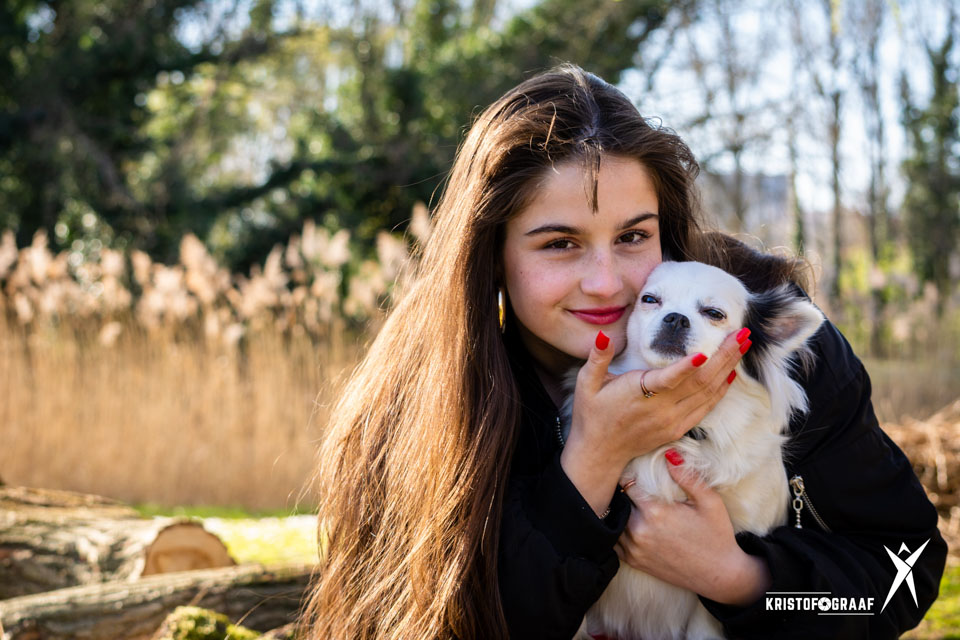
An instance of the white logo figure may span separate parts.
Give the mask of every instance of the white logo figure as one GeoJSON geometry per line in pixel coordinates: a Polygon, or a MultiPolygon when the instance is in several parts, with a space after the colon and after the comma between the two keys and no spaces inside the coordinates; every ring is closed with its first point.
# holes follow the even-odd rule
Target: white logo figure
{"type": "Polygon", "coordinates": [[[911,552],[904,542],[901,546],[896,555],[884,545],[885,549],[896,567],[897,572],[892,585],[881,610],[881,614],[899,587],[905,580],[913,597],[914,603],[918,606],[914,580],[913,581],[912,569],[921,554],[929,542],[929,539],[914,552],[905,559],[901,559],[898,554],[905,549],[909,553],[911,552]]]}

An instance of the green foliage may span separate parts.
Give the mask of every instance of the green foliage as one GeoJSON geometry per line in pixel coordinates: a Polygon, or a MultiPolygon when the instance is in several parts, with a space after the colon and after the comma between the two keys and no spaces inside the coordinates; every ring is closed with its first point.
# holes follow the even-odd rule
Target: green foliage
{"type": "Polygon", "coordinates": [[[831,317],[851,343],[856,352],[880,358],[912,359],[919,358],[929,366],[929,358],[933,356],[945,358],[952,362],[960,361],[960,315],[953,312],[958,300],[940,295],[932,283],[924,283],[914,269],[914,255],[903,246],[890,246],[876,259],[872,258],[869,246],[850,247],[844,254],[844,269],[840,275],[839,286],[844,296],[832,309],[831,317]],[[874,308],[873,303],[879,299],[880,308],[874,308]]]}
{"type": "Polygon", "coordinates": [[[191,230],[235,270],[257,262],[311,218],[330,231],[347,227],[370,251],[379,229],[404,229],[415,201],[429,202],[439,187],[472,115],[522,78],[562,61],[574,61],[615,82],[633,64],[648,36],[662,26],[672,6],[668,1],[544,0],[507,18],[495,21],[496,1],[411,0],[373,8],[353,7],[340,22],[305,14],[302,6],[280,0],[245,3],[208,0],[157,0],[151,3],[82,0],[66,3],[33,0],[0,6],[0,133],[0,226],[17,230],[19,246],[28,245],[37,229],[45,229],[56,250],[69,246],[92,255],[105,245],[138,248],[167,263],[175,258],[180,237],[191,230]],[[184,30],[204,34],[186,40],[184,30]]]}
{"type": "Polygon", "coordinates": [[[902,94],[904,105],[904,121],[912,148],[912,155],[904,163],[904,171],[908,181],[908,189],[903,202],[916,274],[924,282],[931,282],[936,286],[942,302],[948,296],[953,279],[950,272],[950,260],[958,258],[957,247],[960,240],[960,162],[956,153],[960,146],[960,101],[958,97],[957,78],[960,68],[950,65],[955,35],[951,27],[941,46],[927,50],[932,73],[933,91],[928,105],[922,109],[912,104],[906,78],[902,77],[902,94]]]}
{"type": "MultiPolygon", "coordinates": [[[[197,170],[186,154],[175,153],[176,162],[165,162],[175,141],[162,135],[153,135],[147,124],[159,101],[148,102],[146,95],[159,85],[172,84],[182,96],[190,92],[194,74],[210,73],[208,63],[224,60],[237,61],[262,54],[271,42],[251,29],[231,41],[213,39],[190,49],[178,37],[178,27],[208,6],[201,0],[161,0],[149,3],[78,0],[69,3],[33,1],[2,4],[0,17],[0,97],[0,210],[5,212],[4,226],[16,228],[21,245],[29,242],[37,229],[46,229],[59,246],[74,242],[78,230],[69,213],[70,207],[91,211],[117,237],[155,251],[169,251],[186,229],[206,230],[216,212],[185,208],[191,194],[185,186],[197,170]]],[[[178,131],[178,136],[190,135],[190,127],[178,131]]],[[[172,112],[179,105],[172,101],[168,107],[172,112]]],[[[220,127],[225,119],[212,119],[220,127]]]]}

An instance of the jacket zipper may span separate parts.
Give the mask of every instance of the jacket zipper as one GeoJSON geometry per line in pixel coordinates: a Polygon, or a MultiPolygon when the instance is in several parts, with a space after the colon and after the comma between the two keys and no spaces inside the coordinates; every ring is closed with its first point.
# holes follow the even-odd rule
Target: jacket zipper
{"type": "Polygon", "coordinates": [[[796,515],[796,519],[795,528],[802,528],[801,521],[801,512],[805,504],[813,517],[823,530],[829,533],[830,529],[817,512],[810,498],[809,494],[806,493],[803,478],[799,475],[794,475],[789,482],[793,490],[794,497],[792,505],[796,515]]]}

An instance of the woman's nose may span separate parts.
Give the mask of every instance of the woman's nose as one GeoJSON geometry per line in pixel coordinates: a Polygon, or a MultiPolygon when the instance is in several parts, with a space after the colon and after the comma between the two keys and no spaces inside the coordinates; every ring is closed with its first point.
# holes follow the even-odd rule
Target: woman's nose
{"type": "Polygon", "coordinates": [[[601,298],[611,297],[619,293],[623,286],[623,281],[616,261],[611,254],[603,252],[598,252],[592,256],[585,268],[580,287],[584,294],[601,298]]]}

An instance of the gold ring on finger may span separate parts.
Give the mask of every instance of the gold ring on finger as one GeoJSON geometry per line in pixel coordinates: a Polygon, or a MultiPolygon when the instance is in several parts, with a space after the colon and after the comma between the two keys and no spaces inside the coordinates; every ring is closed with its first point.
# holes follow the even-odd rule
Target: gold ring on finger
{"type": "Polygon", "coordinates": [[[645,398],[650,398],[658,394],[650,390],[645,386],[644,379],[649,370],[645,370],[641,375],[640,380],[640,387],[643,394],[645,398]]]}

